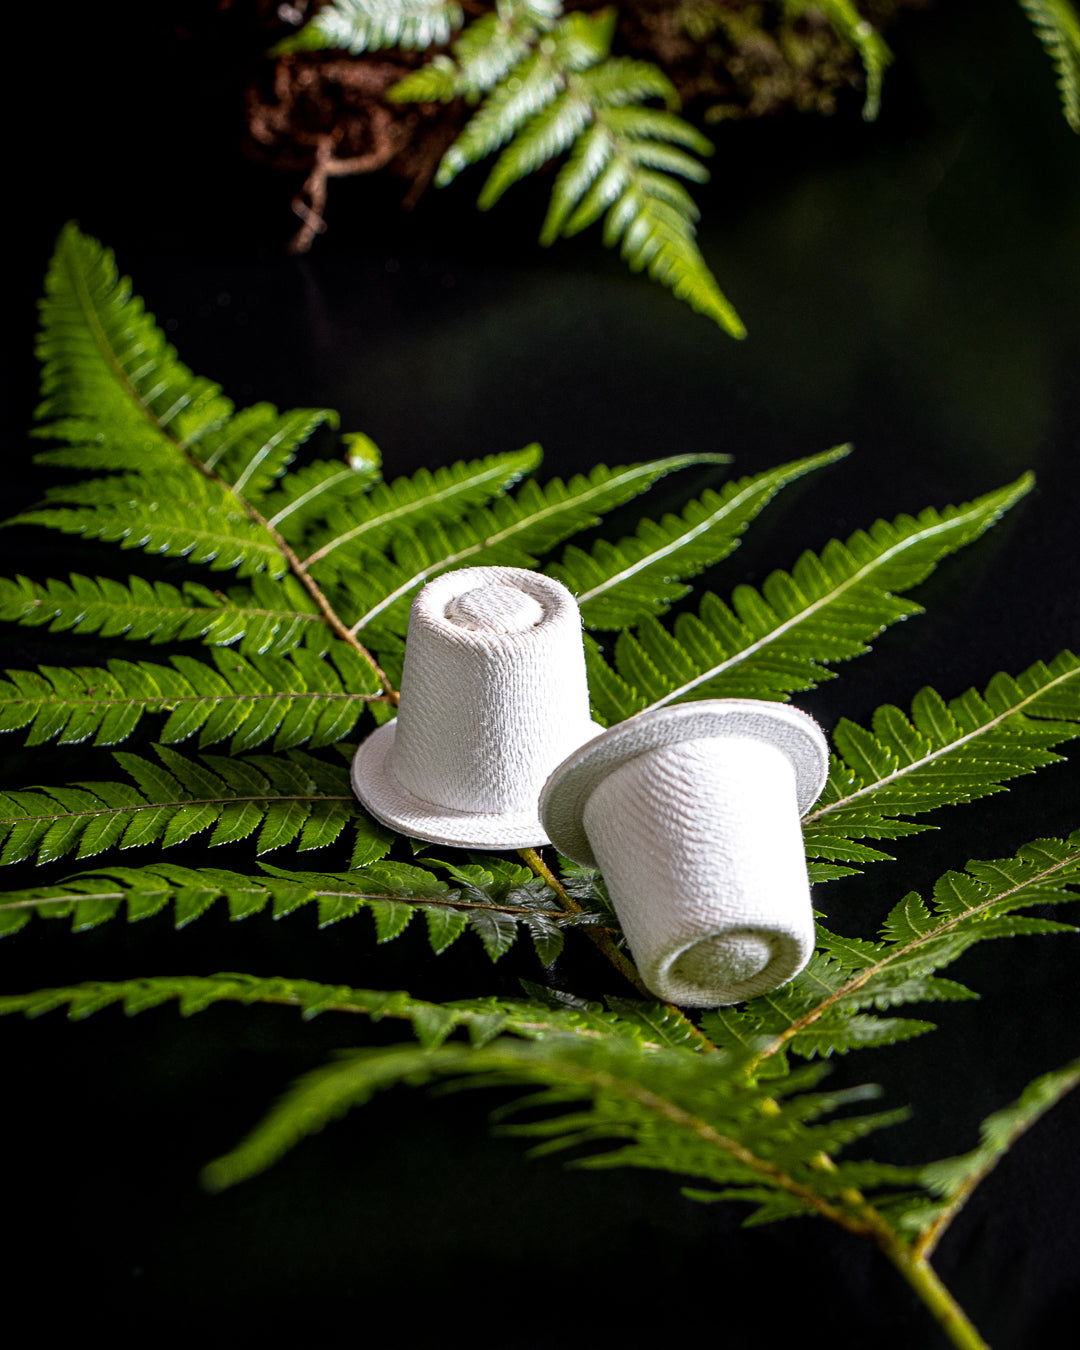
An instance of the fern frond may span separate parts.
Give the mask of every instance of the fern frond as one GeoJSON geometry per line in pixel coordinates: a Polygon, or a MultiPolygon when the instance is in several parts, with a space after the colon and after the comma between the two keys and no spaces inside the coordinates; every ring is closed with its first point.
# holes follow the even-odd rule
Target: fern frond
{"type": "Polygon", "coordinates": [[[511,139],[536,115],[552,104],[567,87],[572,75],[601,61],[608,54],[615,21],[614,11],[605,11],[594,18],[581,13],[573,13],[560,20],[539,45],[496,86],[441,160],[435,182],[441,186],[447,185],[467,166],[480,160],[511,139]]]}
{"type": "Polygon", "coordinates": [[[963,1155],[930,1163],[919,1169],[919,1179],[922,1185],[945,1202],[941,1208],[930,1213],[918,1246],[918,1255],[926,1259],[976,1187],[985,1179],[1012,1145],[1064,1096],[1080,1084],[1080,1060],[1075,1060],[1061,1068],[1039,1076],[1028,1085],[1014,1103],[991,1114],[980,1125],[981,1142],[975,1149],[963,1155]]]}
{"type": "Polygon", "coordinates": [[[106,669],[42,667],[40,671],[7,671],[8,681],[0,681],[0,731],[28,728],[27,745],[38,745],[57,737],[59,744],[73,744],[93,738],[96,745],[111,745],[128,738],[146,713],[170,714],[157,739],[171,745],[201,731],[200,745],[207,746],[231,737],[230,753],[236,754],[273,738],[275,750],[309,742],[314,747],[334,744],[350,734],[369,700],[382,696],[382,689],[369,663],[340,641],[328,656],[299,646],[286,657],[245,657],[235,652],[214,651],[214,667],[185,655],[171,657],[171,667],[145,662],[110,661],[106,669]]]}
{"type": "Polygon", "coordinates": [[[338,415],[329,409],[300,409],[280,414],[273,405],[263,403],[239,410],[226,425],[210,432],[203,441],[198,457],[207,469],[212,470],[250,501],[257,502],[272,488],[291,463],[297,448],[322,424],[338,426],[338,415]]]}
{"type": "Polygon", "coordinates": [[[51,495],[85,501],[86,505],[43,507],[26,511],[5,524],[31,524],[133,548],[207,564],[212,571],[235,569],[240,577],[266,571],[275,579],[287,573],[289,563],[268,532],[249,517],[223,484],[214,479],[162,474],[155,477],[114,476],[51,490],[51,495]]]}
{"type": "Polygon", "coordinates": [[[1070,0],[1019,0],[1034,28],[1036,34],[1053,62],[1064,116],[1072,129],[1080,134],[1080,15],[1070,0]]]}
{"type": "Polygon", "coordinates": [[[465,28],[452,45],[453,59],[438,55],[424,67],[401,80],[387,94],[388,100],[403,102],[448,101],[460,95],[472,100],[494,88],[510,71],[524,60],[540,35],[550,31],[561,15],[561,0],[502,0],[495,12],[483,15],[465,28]]]}
{"type": "Polygon", "coordinates": [[[877,30],[859,11],[853,0],[784,0],[784,9],[797,15],[814,8],[823,13],[835,31],[852,45],[858,53],[864,69],[866,81],[866,93],[862,115],[865,121],[874,121],[879,113],[884,72],[892,60],[892,53],[877,30]]]}
{"type": "Polygon", "coordinates": [[[445,45],[452,34],[463,23],[463,11],[457,0],[330,0],[298,33],[277,44],[272,50],[273,55],[340,47],[354,54],[393,47],[416,49],[445,45]]]}
{"type": "Polygon", "coordinates": [[[238,1148],[209,1166],[203,1176],[213,1188],[225,1187],[263,1170],[302,1139],[389,1084],[464,1076],[482,1085],[531,1086],[542,1090],[521,1105],[569,1106],[564,1115],[501,1128],[505,1132],[543,1140],[536,1152],[586,1143],[616,1145],[577,1162],[585,1167],[623,1165],[665,1170],[730,1187],[750,1187],[793,1196],[809,1209],[840,1216],[857,1226],[848,1177],[822,1171],[818,1161],[823,1149],[834,1153],[847,1142],[896,1121],[898,1113],[821,1120],[839,1108],[866,1098],[873,1090],[859,1088],[830,1094],[807,1092],[818,1076],[803,1069],[767,1092],[748,1081],[738,1063],[722,1055],[702,1055],[670,1050],[647,1050],[617,1038],[589,1041],[580,1037],[555,1035],[532,1041],[499,1040],[472,1050],[454,1043],[431,1050],[393,1049],[346,1053],[335,1062],[303,1077],[238,1148]]]}
{"type": "Polygon", "coordinates": [[[710,490],[684,508],[681,516],[665,515],[661,521],[642,520],[634,536],[616,542],[598,541],[588,554],[571,544],[559,562],[545,569],[576,594],[586,628],[611,629],[630,627],[647,615],[661,614],[691,590],[683,581],[722,560],[735,549],[747,526],[781,488],[819,467],[835,462],[849,453],[851,447],[843,446],[748,477],[731,481],[718,492],[710,490]]]}
{"type": "Polygon", "coordinates": [[[550,549],[571,534],[595,524],[604,513],[632,499],[665,474],[682,467],[714,460],[713,456],[684,455],[611,469],[601,464],[586,475],[575,475],[567,483],[555,478],[542,487],[530,478],[514,495],[498,498],[492,505],[444,525],[420,525],[413,534],[395,539],[392,564],[376,555],[363,558],[363,571],[358,568],[341,577],[361,615],[352,624],[354,634],[370,625],[395,633],[405,633],[411,593],[435,574],[463,565],[502,565],[534,567],[538,555],[550,549]]]}
{"type": "MultiPolygon", "coordinates": [[[[193,445],[232,416],[233,406],[213,383],[194,375],[182,365],[138,297],[132,295],[130,280],[119,277],[112,253],[68,224],[61,233],[46,278],[37,353],[42,365],[42,401],[36,412],[37,420],[50,422],[44,433],[79,439],[89,456],[91,447],[107,434],[112,441],[152,442],[160,446],[165,434],[180,445],[193,445]]],[[[109,453],[102,444],[96,463],[109,453]]],[[[175,452],[170,462],[179,465],[175,452]]]]}
{"type": "MultiPolygon", "coordinates": [[[[261,496],[287,467],[297,447],[322,423],[336,424],[336,414],[328,410],[299,410],[281,414],[266,402],[238,412],[215,384],[194,375],[181,363],[126,278],[119,277],[112,253],[70,224],[62,231],[47,274],[37,347],[42,366],[42,401],[36,412],[37,434],[70,442],[66,449],[47,451],[39,460],[67,467],[137,470],[148,486],[162,473],[177,475],[199,464],[254,500],[261,496]]],[[[242,504],[233,500],[232,510],[242,512],[242,504]]]]}
{"type": "Polygon", "coordinates": [[[760,1061],[785,1049],[809,1057],[892,1043],[933,1029],[933,1023],[873,1015],[866,1009],[889,1009],[907,1004],[978,997],[963,985],[934,975],[978,942],[1002,937],[1078,931],[1073,925],[1016,915],[1015,911],[1037,905],[1074,901],[1080,881],[1080,834],[1079,830],[1065,840],[1043,839],[1023,846],[1014,857],[987,862],[971,861],[964,872],[947,872],[937,882],[929,905],[912,891],[889,912],[878,941],[870,942],[838,936],[818,927],[819,950],[805,970],[775,993],[748,1001],[741,1009],[724,1009],[703,1016],[702,1029],[726,1046],[736,1042],[760,1061]]]}
{"type": "MultiPolygon", "coordinates": [[[[390,834],[371,832],[359,838],[350,873],[331,874],[288,871],[263,863],[264,876],[249,876],[219,869],[196,869],[165,863],[138,868],[111,867],[82,873],[58,884],[0,895],[0,935],[17,932],[34,916],[71,919],[72,932],[87,931],[123,913],[133,923],[172,906],[178,930],[206,912],[219,900],[226,904],[233,921],[269,910],[276,920],[313,903],[321,929],[366,912],[372,917],[375,940],[381,944],[399,937],[420,914],[432,953],[441,955],[466,932],[472,932],[493,962],[499,960],[523,934],[528,935],[542,964],[548,965],[562,952],[564,928],[580,924],[582,918],[562,912],[552,892],[526,869],[506,867],[493,860],[461,869],[430,859],[425,861],[451,870],[461,884],[453,888],[427,868],[380,859],[390,846],[390,834]]],[[[624,1022],[662,1044],[698,1038],[692,1025],[672,1010],[627,1002],[615,1011],[624,1022]]]]}
{"type": "Polygon", "coordinates": [[[25,577],[0,578],[0,619],[28,626],[48,625],[51,632],[64,631],[148,641],[157,644],[174,640],[200,639],[216,646],[238,642],[240,652],[248,656],[285,651],[323,632],[322,619],[304,589],[289,575],[272,581],[265,572],[253,575],[250,588],[231,588],[227,595],[190,581],[178,588],[164,581],[151,582],[133,575],[126,584],[105,577],[91,578],[72,574],[67,582],[51,579],[39,584],[25,577]]]}
{"type": "Polygon", "coordinates": [[[671,111],[679,101],[670,80],[654,64],[609,56],[615,11],[591,17],[576,12],[552,24],[531,14],[528,6],[501,16],[485,16],[454,46],[458,64],[442,56],[395,87],[392,97],[402,101],[491,92],[441,160],[435,182],[445,187],[465,168],[505,145],[481,192],[478,205],[488,210],[513,183],[570,149],[572,154],[557,179],[540,242],[575,233],[606,213],[605,244],[619,249],[632,271],[642,270],[737,337],[745,334],[744,327],[709,270],[694,240],[695,205],[671,173],[702,182],[708,176],[702,165],[679,146],[711,154],[710,142],[671,111]],[[657,96],[666,102],[667,112],[634,106],[657,96]],[[534,47],[546,24],[550,31],[534,47]]]}
{"type": "Polygon", "coordinates": [[[35,858],[39,862],[52,861],[73,851],[78,858],[93,856],[114,845],[122,849],[155,842],[168,848],[212,827],[211,845],[234,842],[258,832],[257,851],[263,853],[295,841],[301,850],[331,845],[350,821],[356,829],[358,853],[388,844],[388,834],[359,811],[345,771],[297,750],[288,751],[286,756],[252,756],[241,760],[209,755],[192,761],[161,745],[156,748],[161,765],[122,751],[114,755],[136,784],[96,782],[0,793],[0,839],[6,840],[0,865],[35,858]]]}
{"type": "Polygon", "coordinates": [[[120,1005],[128,1017],[175,1000],[182,1016],[190,1016],[218,1002],[295,1006],[307,1021],[326,1012],[357,1014],[377,1019],[407,1020],[424,1049],[440,1046],[455,1029],[465,1029],[472,1044],[483,1044],[494,1021],[498,1023],[497,1035],[506,1031],[525,1038],[539,1038],[555,1033],[578,1035],[588,1038],[619,1036],[652,1048],[632,1024],[596,1008],[582,1010],[522,1000],[479,999],[444,1005],[416,999],[402,991],[365,990],[276,977],[264,978],[238,973],[225,973],[206,976],[151,977],[114,982],[94,982],[18,995],[0,996],[0,1015],[22,1014],[31,1019],[66,1006],[70,1020],[81,1020],[106,1008],[120,1005]]]}
{"type": "Polygon", "coordinates": [[[1026,474],[1014,483],[964,505],[876,522],[869,532],[858,531],[844,543],[833,539],[819,555],[806,551],[790,573],[778,570],[767,578],[760,592],[745,584],[735,589],[730,607],[713,594],[704,595],[698,614],[679,614],[670,632],[653,618],[646,618],[634,635],[624,631],[616,641],[613,666],[608,666],[593,643],[587,646],[595,714],[604,722],[619,721],[645,709],[679,701],[710,697],[782,698],[832,677],[827,665],[861,655],[885,626],[922,611],[917,603],[896,597],[926,578],[942,557],[975,539],[1032,488],[1032,477],[1026,474]]]}
{"type": "Polygon", "coordinates": [[[803,821],[808,855],[846,862],[875,860],[889,856],[858,841],[868,838],[878,840],[919,832],[929,827],[908,819],[938,807],[969,802],[1002,790],[1003,783],[1061,759],[1051,748],[1080,734],[1080,660],[1066,651],[1048,665],[1039,662],[1015,678],[998,673],[981,696],[973,689],[947,702],[927,687],[913,701],[910,718],[890,704],[876,710],[870,732],[844,718],[832,734],[836,754],[828,784],[813,811],[803,821]]]}
{"type": "MultiPolygon", "coordinates": [[[[327,525],[304,541],[307,555],[303,564],[310,569],[343,548],[361,556],[364,550],[381,549],[396,536],[435,521],[452,519],[469,508],[484,504],[501,495],[539,466],[543,453],[535,443],[519,451],[487,456],[476,461],[455,463],[376,485],[369,493],[345,503],[326,503],[327,525]]],[[[300,542],[294,528],[296,523],[286,508],[272,519],[279,522],[285,537],[300,542]]]]}

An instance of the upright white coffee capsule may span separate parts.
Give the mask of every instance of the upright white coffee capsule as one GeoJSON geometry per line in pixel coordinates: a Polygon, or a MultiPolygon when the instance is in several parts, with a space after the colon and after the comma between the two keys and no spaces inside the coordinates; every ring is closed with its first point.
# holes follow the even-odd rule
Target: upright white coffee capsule
{"type": "Polygon", "coordinates": [[[417,595],[410,614],[398,715],[363,741],[352,762],[352,785],[361,802],[383,823],[414,837],[460,847],[521,848],[548,843],[537,813],[540,789],[554,765],[603,729],[590,719],[580,613],[573,595],[558,581],[524,569],[489,567],[462,569],[434,579],[417,595]]]}
{"type": "Polygon", "coordinates": [[[600,868],[644,983],[658,997],[683,1005],[718,1007],[774,990],[799,973],[813,952],[815,937],[800,819],[825,786],[829,754],[823,732],[809,716],[787,705],[753,700],[704,701],[655,710],[613,727],[567,758],[551,775],[541,797],[541,820],[554,845],[574,860],[600,868]]]}

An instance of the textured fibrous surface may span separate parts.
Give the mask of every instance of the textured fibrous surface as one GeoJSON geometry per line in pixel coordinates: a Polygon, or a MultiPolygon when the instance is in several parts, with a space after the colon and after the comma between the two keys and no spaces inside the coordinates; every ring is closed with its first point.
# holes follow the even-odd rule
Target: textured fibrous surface
{"type": "Polygon", "coordinates": [[[715,1006],[737,1002],[772,990],[789,981],[806,963],[814,948],[814,925],[799,817],[820,791],[828,761],[824,736],[811,720],[794,709],[746,700],[727,700],[660,712],[628,721],[581,750],[555,772],[544,791],[543,819],[557,845],[601,868],[644,983],[658,996],[684,1005],[715,1006]]]}
{"type": "Polygon", "coordinates": [[[541,786],[554,766],[600,730],[590,721],[579,608],[563,584],[523,568],[465,568],[434,580],[416,597],[410,617],[398,717],[365,740],[354,761],[353,784],[359,797],[382,821],[413,836],[461,846],[526,847],[548,842],[537,816],[541,786]]]}

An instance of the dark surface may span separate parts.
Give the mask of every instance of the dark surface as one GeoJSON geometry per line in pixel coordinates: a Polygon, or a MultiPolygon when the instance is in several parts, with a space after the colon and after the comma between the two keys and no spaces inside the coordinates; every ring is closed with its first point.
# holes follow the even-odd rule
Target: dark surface
{"type": "MultiPolygon", "coordinates": [[[[942,3],[899,26],[881,121],[865,127],[854,98],[834,118],[721,127],[712,184],[701,192],[703,251],[751,330],[741,345],[625,269],[590,235],[547,251],[533,247],[547,188],[522,184],[488,216],[471,211],[478,175],[398,216],[399,185],[369,179],[332,184],[328,233],[305,260],[283,256],[293,184],[245,162],[236,149],[246,48],[242,6],[123,7],[107,35],[91,10],[65,31],[47,65],[12,270],[14,351],[4,401],[12,506],[31,500],[32,306],[57,229],[69,217],[110,245],[191,368],[219,380],[235,401],[333,407],[382,446],[388,474],[542,441],[551,474],[682,451],[729,451],[740,474],[852,439],[856,455],[786,492],[709,584],[721,594],[881,516],[970,498],[1034,468],[1039,486],[995,532],[944,566],[917,594],[930,612],[885,634],[872,654],[799,702],[829,726],[932,684],[948,697],[1077,643],[1079,143],[1059,116],[1050,68],[1014,3],[942,3]]],[[[480,1096],[437,1100],[397,1090],[301,1147],[271,1173],[218,1198],[199,1192],[196,1171],[251,1126],[285,1083],[338,1047],[391,1034],[328,1018],[304,1025],[288,1010],[219,1007],[185,1023],[167,1006],[128,1022],[115,1010],[71,1027],[59,1016],[0,1024],[5,1066],[6,1229],[18,1246],[5,1278],[8,1318],[25,1303],[41,1330],[183,1331],[222,1341],[241,1331],[315,1345],[377,1334],[385,1311],[401,1343],[526,1347],[710,1336],[723,1345],[777,1345],[819,1329],[835,1344],[902,1350],[939,1344],[926,1316],[881,1258],[840,1232],[810,1221],[742,1232],[736,1208],[695,1206],[663,1175],[571,1172],[489,1134],[480,1096]]],[[[913,1120],[873,1140],[874,1155],[913,1162],[970,1148],[980,1118],[1077,1053],[1076,942],[1069,936],[987,944],[950,971],[983,992],[983,1001],[930,1010],[942,1029],[929,1038],[838,1063],[835,1082],[881,1081],[887,1104],[914,1103],[913,1120]]],[[[436,961],[415,933],[376,951],[359,921],[319,935],[308,913],[280,923],[209,916],[177,935],[166,916],[74,937],[38,921],[0,950],[4,992],[95,978],[233,969],[464,998],[539,975],[523,949],[492,969],[462,946],[436,961]]],[[[1080,1101],[1069,1100],[1037,1126],[977,1194],[940,1249],[937,1268],[997,1350],[1053,1344],[1060,1316],[1080,1312],[1078,1190],[1074,1159],[1080,1101]]],[[[907,842],[897,862],[821,893],[833,928],[869,934],[905,889],[927,889],[942,870],[1080,825],[1080,774],[1060,765],[986,802],[942,815],[940,834],[907,842]]],[[[14,751],[4,784],[107,774],[105,756],[14,751]]],[[[100,658],[94,643],[61,638],[47,656],[30,630],[8,631],[5,664],[100,658]]],[[[57,569],[58,535],[9,533],[9,567],[41,578],[57,569]]],[[[590,997],[614,988],[605,968],[575,945],[561,975],[590,997]]],[[[709,479],[687,475],[660,486],[647,507],[680,502],[709,479]]],[[[74,545],[62,568],[104,570],[109,549],[74,545]]]]}

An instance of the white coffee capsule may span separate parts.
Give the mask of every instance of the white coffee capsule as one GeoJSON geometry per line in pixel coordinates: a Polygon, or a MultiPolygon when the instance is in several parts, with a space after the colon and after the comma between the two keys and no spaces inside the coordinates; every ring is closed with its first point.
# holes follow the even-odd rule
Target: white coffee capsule
{"type": "Polygon", "coordinates": [[[436,578],[418,593],[410,612],[398,715],[362,742],[352,762],[352,787],[374,817],[409,836],[455,846],[503,849],[538,846],[549,842],[538,817],[538,798],[545,779],[559,761],[603,729],[590,720],[580,612],[572,593],[558,581],[521,568],[488,567],[463,569],[436,578]]]}
{"type": "Polygon", "coordinates": [[[571,859],[600,868],[644,983],[658,997],[682,1005],[719,1007],[777,989],[801,970],[813,952],[815,936],[800,818],[825,787],[829,754],[823,732],[809,716],[784,704],[734,699],[695,702],[645,713],[612,728],[568,757],[551,775],[541,797],[541,820],[552,842],[571,859]]]}

